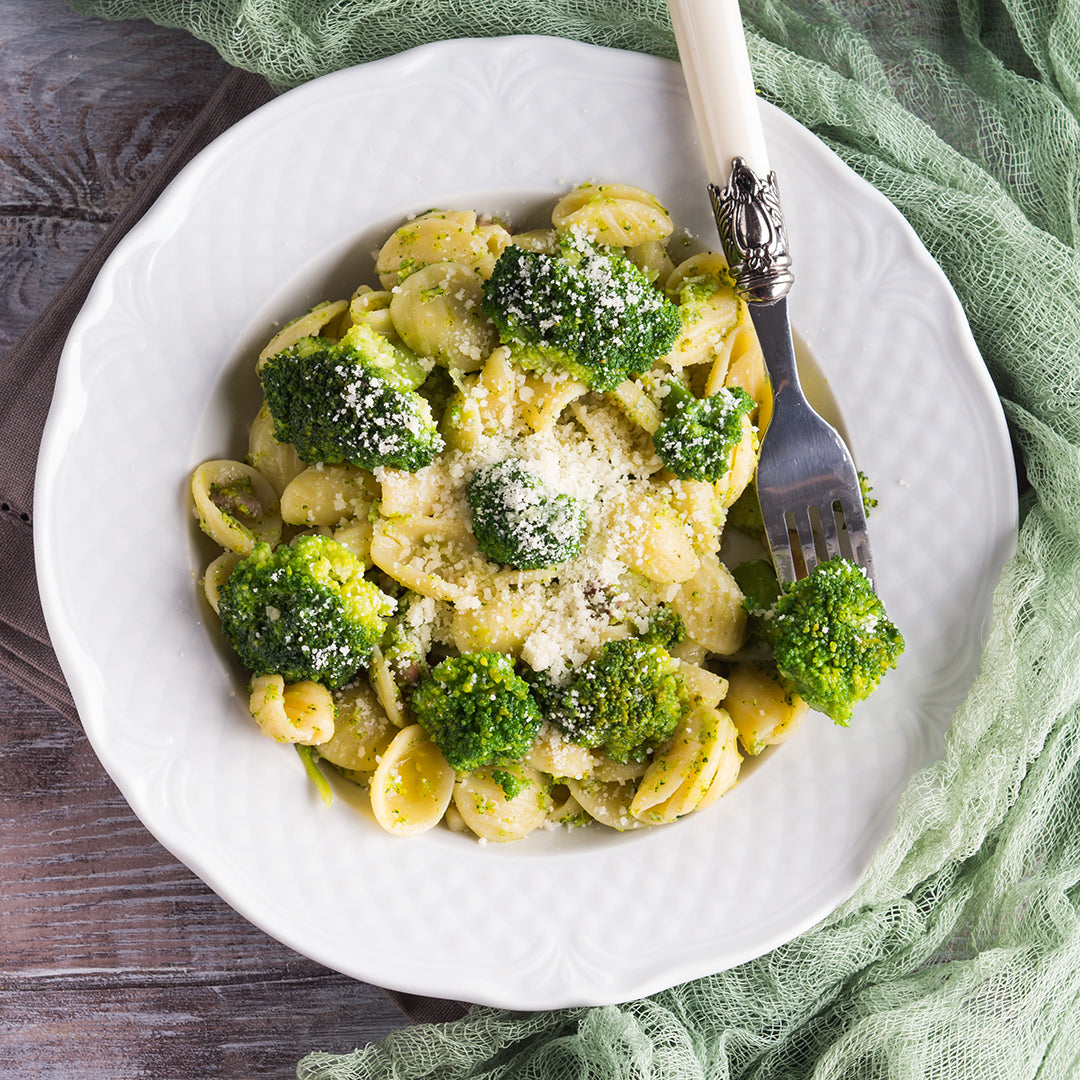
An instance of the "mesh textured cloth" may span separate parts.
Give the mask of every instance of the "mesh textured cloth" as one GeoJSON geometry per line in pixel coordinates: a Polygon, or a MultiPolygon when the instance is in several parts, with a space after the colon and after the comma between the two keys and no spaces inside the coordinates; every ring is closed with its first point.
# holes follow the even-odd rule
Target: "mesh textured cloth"
{"type": "MultiPolygon", "coordinates": [[[[826,2],[743,0],[756,79],[763,94],[823,138],[903,212],[954,283],[1003,402],[1026,472],[1019,546],[995,593],[996,617],[980,677],[952,723],[944,759],[912,780],[894,829],[853,899],[798,940],[737,968],[622,1006],[522,1014],[479,1008],[449,1025],[416,1025],[348,1055],[314,1051],[297,1066],[305,1080],[385,1077],[688,1078],[922,1078],[966,1080],[1080,1076],[1080,371],[1080,0],[853,0],[826,2]]],[[[495,6],[469,0],[76,0],[79,11],[111,17],[147,17],[208,39],[230,62],[262,72],[280,86],[438,38],[515,33],[547,33],[673,57],[674,43],[663,0],[507,0],[495,6]]]]}

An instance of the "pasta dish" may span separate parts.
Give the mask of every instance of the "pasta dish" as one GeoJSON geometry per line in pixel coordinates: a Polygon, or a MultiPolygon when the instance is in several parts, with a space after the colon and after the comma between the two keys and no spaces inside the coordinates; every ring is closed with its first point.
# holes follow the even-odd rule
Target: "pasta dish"
{"type": "Polygon", "coordinates": [[[762,647],[763,612],[778,588],[760,559],[728,558],[760,539],[752,479],[772,400],[760,348],[721,254],[690,249],[655,195],[623,184],[585,184],[559,198],[545,227],[520,231],[472,210],[432,210],[401,223],[376,252],[372,278],[349,296],[326,301],[277,331],[254,365],[265,398],[249,429],[247,459],[204,461],[190,478],[200,528],[221,548],[203,576],[206,597],[246,672],[251,715],[266,735],[295,744],[312,779],[328,792],[324,770],[367,789],[375,821],[403,837],[441,825],[489,841],[519,840],[535,829],[596,823],[621,831],[663,825],[709,805],[736,785],[742,760],[790,737],[809,708],[762,647]]]}

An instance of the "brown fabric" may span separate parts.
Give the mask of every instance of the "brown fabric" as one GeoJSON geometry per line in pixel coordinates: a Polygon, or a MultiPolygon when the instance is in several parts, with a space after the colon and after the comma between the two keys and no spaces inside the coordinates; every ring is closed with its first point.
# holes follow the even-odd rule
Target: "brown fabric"
{"type": "Polygon", "coordinates": [[[414,1022],[435,1024],[452,1022],[463,1018],[472,1006],[464,1002],[446,999],[432,998],[387,990],[388,995],[402,1011],[414,1022]]]}
{"type": "MultiPolygon", "coordinates": [[[[264,77],[236,69],[230,72],[189,129],[77,268],[74,274],[14,346],[0,370],[0,672],[74,722],[78,715],[49,640],[37,588],[32,542],[34,477],[39,446],[51,399],[60,355],[72,322],[81,309],[101,266],[123,236],[139,221],[175,175],[193,156],[231,125],[276,96],[264,77]]],[[[440,1022],[460,1018],[469,1007],[463,1003],[390,992],[390,996],[409,1018],[418,1022],[440,1022]]]]}

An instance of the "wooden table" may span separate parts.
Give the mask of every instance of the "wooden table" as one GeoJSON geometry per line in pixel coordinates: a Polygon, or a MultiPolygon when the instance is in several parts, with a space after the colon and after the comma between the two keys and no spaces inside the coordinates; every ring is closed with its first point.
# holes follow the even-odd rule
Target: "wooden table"
{"type": "MultiPolygon", "coordinates": [[[[155,841],[135,816],[99,764],[81,729],[0,676],[0,1080],[85,1077],[101,1080],[288,1077],[309,1050],[348,1051],[409,1022],[382,990],[338,975],[280,945],[246,922],[155,841]]],[[[82,18],[58,0],[4,0],[0,5],[0,357],[5,354],[198,111],[228,69],[212,48],[188,35],[142,22],[113,23],[82,18]]]]}

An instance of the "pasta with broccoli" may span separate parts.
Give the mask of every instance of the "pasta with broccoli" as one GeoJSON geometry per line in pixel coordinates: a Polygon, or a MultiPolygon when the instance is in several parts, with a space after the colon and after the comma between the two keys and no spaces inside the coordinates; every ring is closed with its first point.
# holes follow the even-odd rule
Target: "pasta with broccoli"
{"type": "Polygon", "coordinates": [[[753,479],[759,436],[770,408],[769,385],[753,329],[721,256],[706,251],[675,261],[672,218],[654,194],[623,184],[585,184],[559,198],[546,225],[517,231],[472,209],[429,210],[394,229],[375,256],[369,282],[300,316],[270,339],[254,366],[264,399],[248,430],[248,461],[203,463],[192,474],[191,491],[199,526],[221,549],[208,561],[204,589],[226,639],[249,674],[250,714],[267,735],[297,744],[306,760],[367,789],[374,821],[390,833],[409,837],[440,825],[486,842],[517,841],[534,831],[596,823],[620,831],[668,824],[713,802],[737,783],[741,761],[795,732],[808,706],[771,658],[759,578],[744,589],[725,547],[735,530],[755,542],[753,479]]]}

